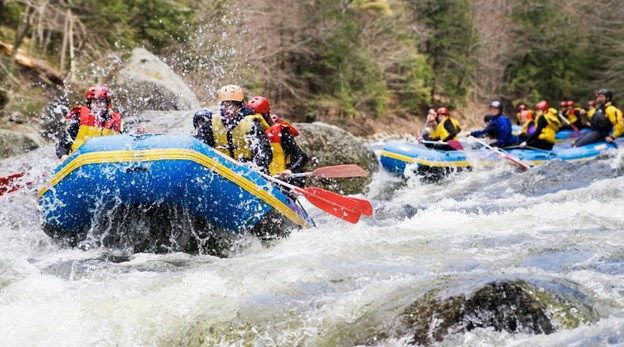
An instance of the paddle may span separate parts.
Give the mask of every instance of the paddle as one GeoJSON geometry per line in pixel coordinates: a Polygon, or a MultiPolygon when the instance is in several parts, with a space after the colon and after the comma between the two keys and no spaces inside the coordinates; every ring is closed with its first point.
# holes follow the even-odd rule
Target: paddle
{"type": "Polygon", "coordinates": [[[19,181],[27,172],[19,172],[21,173],[16,173],[1,177],[0,178],[0,196],[6,193],[10,193],[16,191],[20,189],[29,183],[23,183],[19,181]]]}
{"type": "Polygon", "coordinates": [[[524,163],[518,159],[510,155],[506,152],[498,148],[493,147],[486,143],[480,140],[475,138],[472,136],[468,136],[468,139],[469,138],[485,147],[487,149],[495,153],[505,159],[524,170],[526,170],[530,169],[530,166],[524,163]]]}
{"type": "Polygon", "coordinates": [[[348,197],[352,200],[359,202],[360,211],[363,215],[367,216],[371,216],[373,215],[373,211],[372,204],[367,200],[358,198],[350,197],[348,197]]]}
{"type": "Polygon", "coordinates": [[[287,183],[264,173],[258,172],[263,177],[270,181],[288,188],[304,196],[311,204],[328,213],[344,220],[354,224],[358,222],[361,214],[365,214],[362,211],[372,215],[372,205],[367,200],[346,197],[336,193],[319,188],[307,188],[303,189],[287,183]]]}
{"type": "Polygon", "coordinates": [[[454,149],[457,150],[464,150],[464,149],[460,142],[456,140],[450,140],[446,142],[442,141],[421,141],[421,143],[428,144],[434,144],[432,145],[439,144],[444,144],[448,145],[454,149]]]}
{"type": "Polygon", "coordinates": [[[291,174],[290,177],[312,177],[335,178],[362,177],[367,177],[368,173],[365,169],[355,164],[348,164],[344,165],[329,166],[315,169],[311,172],[299,173],[291,174]]]}

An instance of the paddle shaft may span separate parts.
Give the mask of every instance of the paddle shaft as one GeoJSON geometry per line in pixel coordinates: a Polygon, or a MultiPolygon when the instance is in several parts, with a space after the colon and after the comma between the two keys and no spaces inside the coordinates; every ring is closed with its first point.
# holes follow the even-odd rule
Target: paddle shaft
{"type": "Polygon", "coordinates": [[[464,150],[464,149],[460,142],[456,140],[451,140],[447,142],[443,141],[428,141],[424,140],[426,141],[419,141],[420,143],[438,145],[447,145],[451,147],[456,150],[464,150]]]}
{"type": "Polygon", "coordinates": [[[557,113],[560,118],[568,125],[572,125],[571,124],[568,119],[559,112],[557,113]]]}
{"type": "Polygon", "coordinates": [[[502,150],[498,148],[493,147],[486,143],[477,139],[472,136],[468,137],[471,138],[476,142],[480,144],[486,148],[487,149],[493,152],[518,166],[524,170],[526,170],[530,169],[530,166],[524,163],[518,159],[510,155],[502,150]]]}

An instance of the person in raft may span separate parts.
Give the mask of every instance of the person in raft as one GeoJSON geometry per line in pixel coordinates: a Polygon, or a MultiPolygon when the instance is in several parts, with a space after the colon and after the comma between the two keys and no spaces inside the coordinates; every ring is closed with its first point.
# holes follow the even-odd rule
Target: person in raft
{"type": "Polygon", "coordinates": [[[592,129],[592,131],[581,138],[572,142],[572,146],[577,147],[603,141],[610,143],[616,138],[624,134],[624,126],[622,116],[622,111],[613,105],[612,101],[613,95],[611,91],[603,88],[597,91],[596,96],[596,107],[593,113],[587,113],[592,129]]]}
{"type": "Polygon", "coordinates": [[[297,173],[301,172],[308,161],[308,156],[301,148],[294,138],[299,135],[298,131],[291,123],[281,120],[276,114],[271,114],[270,105],[267,99],[261,96],[256,96],[249,99],[246,106],[262,117],[268,126],[265,131],[270,143],[272,149],[273,159],[270,164],[269,171],[272,176],[279,176],[280,179],[302,188],[305,184],[305,177],[291,177],[291,173],[297,173]]]}
{"type": "Polygon", "coordinates": [[[204,110],[198,111],[193,118],[195,122],[202,122],[197,131],[196,137],[205,143],[228,156],[240,162],[251,164],[258,167],[261,172],[268,174],[270,164],[273,158],[271,146],[264,130],[268,126],[261,116],[255,114],[244,105],[244,94],[240,86],[234,85],[226,85],[219,89],[217,97],[220,105],[220,114],[212,114],[204,110]]]}
{"type": "Polygon", "coordinates": [[[86,105],[80,105],[73,107],[65,117],[67,124],[66,128],[56,147],[56,154],[63,162],[74,151],[91,138],[102,136],[114,135],[122,133],[123,129],[122,115],[112,111],[112,96],[110,91],[106,86],[98,85],[94,85],[86,90],[86,105]]]}
{"type": "Polygon", "coordinates": [[[461,131],[461,128],[458,122],[455,118],[451,117],[448,108],[442,107],[436,110],[434,114],[428,114],[428,123],[436,126],[433,132],[418,137],[418,142],[429,141],[440,141],[440,143],[430,144],[424,144],[428,147],[440,150],[449,151],[456,150],[462,148],[456,144],[458,144],[457,139],[458,135],[461,131]],[[448,141],[454,141],[455,146],[448,144],[448,141]]]}
{"type": "Polygon", "coordinates": [[[553,146],[555,145],[556,139],[555,140],[556,133],[562,125],[561,120],[556,109],[550,108],[546,101],[540,101],[535,107],[537,114],[535,121],[536,127],[535,131],[530,135],[518,146],[521,148],[535,148],[545,150],[552,150],[553,146]]]}
{"type": "Polygon", "coordinates": [[[507,116],[503,114],[503,104],[499,101],[493,101],[490,105],[490,112],[493,116],[492,120],[488,123],[484,129],[470,132],[470,136],[475,137],[479,137],[486,136],[492,140],[496,140],[492,143],[490,145],[502,148],[510,146],[514,144],[514,141],[512,135],[512,125],[510,120],[507,116]]]}

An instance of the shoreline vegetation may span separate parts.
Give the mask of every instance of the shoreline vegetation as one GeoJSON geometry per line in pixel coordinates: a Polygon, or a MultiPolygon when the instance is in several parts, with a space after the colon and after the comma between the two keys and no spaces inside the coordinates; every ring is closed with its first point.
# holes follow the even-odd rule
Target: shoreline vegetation
{"type": "MultiPolygon", "coordinates": [[[[213,102],[217,86],[236,82],[252,94],[266,96],[272,103],[274,111],[296,122],[320,121],[338,126],[359,137],[402,136],[421,132],[427,108],[446,106],[465,128],[480,127],[489,102],[498,98],[505,106],[505,113],[514,118],[519,102],[531,105],[544,98],[554,104],[565,99],[574,100],[580,107],[593,97],[594,89],[604,87],[614,90],[617,103],[620,91],[624,92],[624,65],[617,60],[624,48],[624,26],[619,20],[624,14],[624,7],[595,4],[587,0],[542,0],[529,3],[519,0],[492,3],[484,0],[358,0],[343,2],[328,0],[298,3],[283,0],[217,1],[202,7],[190,0],[168,2],[164,0],[106,1],[83,0],[69,6],[52,2],[41,4],[28,0],[0,3],[0,129],[19,131],[25,126],[38,131],[52,123],[60,121],[57,105],[68,107],[82,101],[84,88],[93,83],[107,83],[124,64],[133,48],[144,47],[168,64],[189,86],[203,105],[213,102]]],[[[58,129],[52,129],[47,134],[50,140],[58,135],[58,129]]]]}

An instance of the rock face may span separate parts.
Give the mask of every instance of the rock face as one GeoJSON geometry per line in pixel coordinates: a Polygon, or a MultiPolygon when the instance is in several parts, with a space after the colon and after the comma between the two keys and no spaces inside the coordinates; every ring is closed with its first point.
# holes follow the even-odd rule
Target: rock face
{"type": "Polygon", "coordinates": [[[32,136],[18,131],[0,130],[0,159],[2,159],[17,155],[23,154],[38,148],[39,147],[36,136],[32,136]]]}
{"type": "MultiPolygon", "coordinates": [[[[309,123],[300,123],[294,124],[301,134],[297,138],[298,142],[311,159],[304,171],[311,171],[318,167],[346,164],[357,164],[369,171],[371,174],[379,169],[379,163],[373,151],[366,147],[365,143],[349,133],[335,126],[319,122],[309,123]]],[[[311,186],[320,186],[344,194],[354,194],[363,193],[366,187],[371,182],[371,176],[364,178],[324,179],[314,178],[307,184],[311,186]]]]}
{"type": "Polygon", "coordinates": [[[178,75],[173,72],[171,68],[154,55],[142,48],[133,49],[132,55],[126,65],[119,73],[116,83],[117,96],[128,110],[135,112],[146,110],[196,110],[200,105],[195,94],[178,75]]]}

